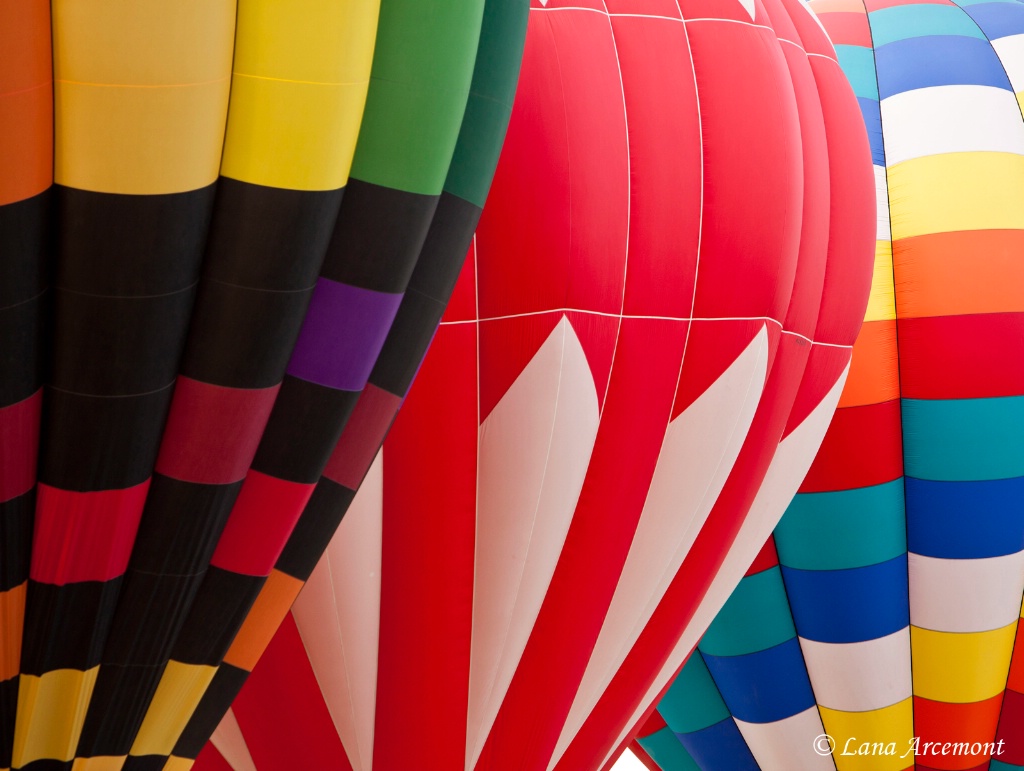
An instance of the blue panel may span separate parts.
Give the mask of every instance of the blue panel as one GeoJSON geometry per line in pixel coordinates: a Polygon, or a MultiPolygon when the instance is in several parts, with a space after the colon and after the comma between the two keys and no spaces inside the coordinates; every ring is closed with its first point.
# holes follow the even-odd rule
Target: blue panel
{"type": "Polygon", "coordinates": [[[869,139],[873,165],[885,167],[885,161],[879,102],[873,98],[857,97],[869,139]]]}
{"type": "Polygon", "coordinates": [[[679,735],[679,740],[703,771],[760,771],[759,767],[751,754],[734,721],[729,718],[699,732],[679,735]]]}
{"type": "Polygon", "coordinates": [[[729,709],[735,718],[752,723],[770,723],[792,716],[812,707],[815,703],[798,640],[794,638],[767,650],[741,656],[725,657],[702,655],[729,709]]]}
{"type": "Polygon", "coordinates": [[[680,742],[677,736],[668,728],[664,728],[651,735],[636,739],[639,744],[663,771],[702,771],[680,742]]]}
{"type": "Polygon", "coordinates": [[[988,41],[958,36],[929,36],[898,41],[880,47],[875,50],[879,94],[882,99],[910,90],[941,85],[986,85],[1013,91],[1003,67],[988,41]]]}
{"type": "Polygon", "coordinates": [[[964,11],[956,6],[924,3],[915,3],[881,9],[867,14],[874,46],[878,48],[899,40],[929,36],[960,36],[984,39],[985,37],[978,27],[964,11]]]}
{"type": "Polygon", "coordinates": [[[889,635],[909,625],[907,558],[905,554],[888,561],[865,567],[830,571],[809,571],[783,567],[783,574],[798,634],[806,639],[831,643],[846,643],[866,641],[889,635]]]}
{"type": "Polygon", "coordinates": [[[1024,396],[963,399],[901,399],[901,407],[903,426],[905,476],[938,481],[977,481],[1014,478],[1024,476],[1024,396]]]}
{"type": "Polygon", "coordinates": [[[966,10],[989,39],[993,40],[1012,35],[1024,33],[1024,5],[999,2],[989,2],[982,4],[974,5],[966,10]]]}
{"type": "Polygon", "coordinates": [[[878,100],[878,91],[875,73],[875,65],[873,51],[863,46],[835,45],[838,60],[857,97],[878,100]]]}
{"type": "Polygon", "coordinates": [[[906,478],[908,544],[909,550],[924,556],[955,559],[972,559],[1002,556],[1024,550],[1024,477],[1001,480],[947,483],[906,478]]]}

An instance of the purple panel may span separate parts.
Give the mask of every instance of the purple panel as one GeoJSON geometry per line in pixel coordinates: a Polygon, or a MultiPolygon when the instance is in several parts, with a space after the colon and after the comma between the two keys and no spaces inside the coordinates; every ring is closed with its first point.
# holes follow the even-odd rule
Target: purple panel
{"type": "Polygon", "coordinates": [[[358,391],[363,389],[388,333],[403,295],[366,290],[320,277],[287,369],[289,375],[339,390],[358,391]]]}

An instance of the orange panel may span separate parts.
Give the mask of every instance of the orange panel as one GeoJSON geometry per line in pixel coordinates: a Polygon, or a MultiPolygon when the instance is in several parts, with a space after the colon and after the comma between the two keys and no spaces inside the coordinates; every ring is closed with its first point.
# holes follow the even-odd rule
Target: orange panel
{"type": "Polygon", "coordinates": [[[893,257],[897,314],[901,318],[1024,311],[1024,295],[1018,290],[1024,281],[1024,262],[1019,258],[1024,251],[1024,230],[985,230],[936,233],[899,240],[893,243],[893,257]]]}
{"type": "Polygon", "coordinates": [[[264,585],[243,625],[225,657],[225,662],[245,670],[251,671],[270,642],[304,584],[297,579],[274,569],[264,585]]]}
{"type": "Polygon", "coordinates": [[[993,743],[1004,694],[1000,693],[985,701],[963,704],[953,704],[934,701],[914,696],[914,711],[915,733],[920,740],[917,761],[918,765],[945,771],[967,771],[975,768],[989,759],[990,755],[971,751],[955,753],[954,744],[968,745],[968,749],[972,750],[971,745],[993,743]],[[948,754],[941,754],[945,750],[948,754]]]}
{"type": "Polygon", "coordinates": [[[890,320],[865,322],[854,345],[850,373],[839,402],[839,407],[847,407],[881,403],[896,399],[900,397],[896,329],[896,320],[890,320]]]}
{"type": "Polygon", "coordinates": [[[27,582],[0,594],[0,681],[8,680],[18,675],[20,666],[20,657],[27,582]]]}
{"type": "Polygon", "coordinates": [[[808,4],[817,16],[833,12],[857,12],[862,14],[866,13],[864,3],[860,0],[814,0],[808,4]]]}

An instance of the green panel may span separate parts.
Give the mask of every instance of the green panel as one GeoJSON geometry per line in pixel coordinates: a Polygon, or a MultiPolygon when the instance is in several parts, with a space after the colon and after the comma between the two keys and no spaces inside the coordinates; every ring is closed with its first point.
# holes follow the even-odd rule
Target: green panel
{"type": "Polygon", "coordinates": [[[868,13],[873,43],[876,49],[888,43],[910,38],[934,35],[953,35],[986,39],[979,27],[966,13],[956,6],[919,3],[886,8],[868,13]]]}
{"type": "Polygon", "coordinates": [[[1024,396],[994,398],[950,400],[926,400],[902,399],[902,409],[905,475],[919,479],[941,481],[976,481],[1013,478],[1024,475],[1024,396]]]}
{"type": "Polygon", "coordinates": [[[833,570],[862,567],[887,561],[907,552],[904,483],[902,478],[872,487],[830,492],[797,494],[774,532],[780,563],[788,567],[810,570],[833,570]]]}
{"type": "Polygon", "coordinates": [[[483,208],[505,136],[519,75],[529,13],[529,0],[488,0],[484,10],[478,53],[468,102],[454,154],[444,187],[446,191],[483,208]]]}
{"type": "Polygon", "coordinates": [[[352,178],[413,193],[439,195],[445,181],[466,107],[479,41],[484,0],[382,0],[370,86],[353,164],[352,178]]]}
{"type": "Polygon", "coordinates": [[[877,78],[875,69],[874,56],[872,49],[860,46],[835,45],[838,60],[857,97],[878,100],[877,78]]]}
{"type": "Polygon", "coordinates": [[[780,570],[778,566],[743,578],[710,626],[698,646],[702,652],[716,656],[736,656],[765,650],[795,637],[796,633],[780,570]]]}
{"type": "Polygon", "coordinates": [[[664,728],[651,735],[637,740],[641,746],[660,767],[664,771],[702,771],[696,763],[669,728],[664,728]]]}
{"type": "Polygon", "coordinates": [[[658,711],[672,731],[679,733],[690,733],[701,730],[728,718],[731,714],[725,704],[701,656],[695,652],[689,659],[658,705],[658,711]]]}

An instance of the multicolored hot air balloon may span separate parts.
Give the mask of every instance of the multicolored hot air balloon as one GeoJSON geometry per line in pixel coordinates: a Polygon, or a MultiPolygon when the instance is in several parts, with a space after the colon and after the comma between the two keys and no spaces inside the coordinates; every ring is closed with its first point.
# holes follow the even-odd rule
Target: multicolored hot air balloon
{"type": "Polygon", "coordinates": [[[809,474],[767,546],[641,732],[639,744],[661,769],[879,769],[1005,770],[1024,767],[1024,644],[1017,632],[1024,586],[1024,154],[1024,126],[1020,106],[1024,83],[1024,4],[1017,0],[977,2],[899,2],[819,0],[811,5],[829,32],[859,99],[871,137],[879,197],[878,247],[872,296],[838,411],[809,474]]]}
{"type": "MultiPolygon", "coordinates": [[[[501,3],[496,15],[522,20],[505,26],[500,44],[482,39],[485,0],[427,4],[405,0],[275,3],[268,0],[99,2],[28,0],[0,5],[0,524],[0,768],[122,769],[187,768],[192,760],[170,757],[190,719],[214,729],[222,715],[200,699],[287,542],[291,559],[315,563],[323,547],[289,538],[373,372],[379,390],[400,389],[402,374],[418,367],[448,297],[438,287],[461,268],[507,125],[510,105],[476,84],[516,79],[525,29],[526,3],[501,3]]],[[[387,425],[349,440],[355,452],[374,455],[387,425]]]]}
{"type": "MultiPolygon", "coordinates": [[[[195,768],[458,769],[534,771],[600,768],[685,656],[679,642],[709,587],[723,581],[722,602],[778,519],[811,462],[838,399],[868,294],[874,206],[869,149],[854,97],[820,26],[799,2],[561,2],[533,3],[517,99],[494,185],[454,297],[382,453],[319,567],[277,563],[278,587],[310,581],[195,768]],[[725,555],[749,512],[766,530],[743,544],[738,575],[725,555]]],[[[333,458],[302,518],[337,518],[372,459],[341,450],[333,458]]],[[[216,678],[247,674],[252,650],[222,664],[216,678]]],[[[268,596],[249,616],[254,629],[280,605],[268,596]]]]}

